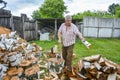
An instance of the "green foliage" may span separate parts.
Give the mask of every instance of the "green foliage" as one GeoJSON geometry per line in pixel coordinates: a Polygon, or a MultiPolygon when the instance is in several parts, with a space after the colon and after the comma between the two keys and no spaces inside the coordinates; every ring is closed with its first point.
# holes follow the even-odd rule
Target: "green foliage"
{"type": "MultiPolygon", "coordinates": [[[[84,45],[80,40],[77,40],[74,48],[74,52],[77,56],[73,61],[73,63],[74,65],[78,63],[79,59],[83,58],[84,57],[93,55],[98,54],[102,55],[103,57],[107,57],[106,58],[111,60],[119,64],[120,64],[120,58],[119,60],[120,54],[120,47],[119,42],[120,44],[120,39],[102,39],[98,38],[100,39],[94,38],[87,38],[87,42],[88,40],[92,45],[91,49],[87,49],[84,45]]],[[[42,47],[43,48],[43,52],[48,51],[55,45],[58,45],[58,44],[57,40],[49,41],[42,41],[36,40],[38,41],[34,41],[30,42],[33,43],[33,42],[42,47]]],[[[61,53],[60,49],[61,51],[61,47],[60,45],[57,47],[60,48],[59,50],[61,53]]]]}
{"type": "Polygon", "coordinates": [[[78,13],[74,15],[73,16],[74,19],[83,19],[83,17],[88,16],[96,17],[105,18],[112,18],[117,17],[115,18],[120,18],[120,6],[119,8],[120,5],[118,4],[112,3],[114,4],[111,4],[108,8],[108,12],[106,11],[93,11],[87,10],[89,11],[85,11],[82,13],[78,13]]]}
{"type": "MultiPolygon", "coordinates": [[[[37,10],[33,12],[32,16],[34,19],[41,18],[63,18],[63,14],[65,13],[69,13],[69,11],[66,11],[67,7],[63,4],[65,4],[63,0],[44,0],[44,2],[41,7],[37,10]]],[[[85,11],[82,13],[78,13],[73,15],[73,19],[83,19],[83,17],[88,16],[96,17],[105,18],[112,18],[117,17],[115,18],[120,18],[120,6],[119,8],[120,5],[118,4],[112,3],[114,4],[111,4],[108,8],[108,12],[106,11],[93,11],[87,10],[89,11],[85,11]]]]}
{"type": "Polygon", "coordinates": [[[115,12],[116,12],[115,16],[118,18],[120,18],[120,6],[118,6],[117,8],[116,6],[115,12]]]}
{"type": "Polygon", "coordinates": [[[83,13],[79,13],[75,15],[73,15],[73,18],[76,19],[83,19],[83,17],[87,16],[98,17],[107,18],[111,18],[115,16],[110,15],[108,12],[104,11],[92,11],[94,12],[87,10],[89,11],[84,11],[83,13]]]}
{"type": "Polygon", "coordinates": [[[67,8],[64,4],[64,1],[62,0],[45,0],[44,3],[45,4],[41,4],[43,5],[39,8],[39,10],[34,11],[32,16],[34,19],[39,18],[62,18],[64,13],[64,11],[65,13],[67,8]]]}
{"type": "Polygon", "coordinates": [[[116,11],[115,10],[117,6],[120,6],[119,4],[116,4],[114,3],[110,5],[108,9],[108,11],[110,14],[115,15],[116,11]]]}

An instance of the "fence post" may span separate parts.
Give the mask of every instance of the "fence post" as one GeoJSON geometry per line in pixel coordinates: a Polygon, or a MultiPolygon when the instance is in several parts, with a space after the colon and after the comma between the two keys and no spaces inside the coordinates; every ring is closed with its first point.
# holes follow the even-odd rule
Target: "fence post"
{"type": "Polygon", "coordinates": [[[36,19],[35,24],[35,29],[36,35],[36,39],[38,39],[38,21],[36,19]]]}
{"type": "Polygon", "coordinates": [[[100,30],[99,22],[100,18],[97,18],[98,24],[97,36],[98,39],[99,37],[99,28],[100,30]]]}
{"type": "Polygon", "coordinates": [[[23,31],[23,37],[25,40],[25,33],[24,30],[25,32],[25,28],[26,26],[24,24],[24,23],[26,19],[26,14],[21,14],[22,25],[23,31]]]}
{"type": "Polygon", "coordinates": [[[57,19],[55,19],[55,39],[57,39],[57,19]]]}
{"type": "Polygon", "coordinates": [[[15,29],[13,21],[13,16],[11,15],[10,21],[10,25],[12,29],[12,31],[15,31],[15,29]]]}
{"type": "Polygon", "coordinates": [[[114,29],[115,25],[114,27],[115,19],[114,17],[113,20],[112,29],[111,38],[115,37],[113,36],[114,32],[114,29]]]}

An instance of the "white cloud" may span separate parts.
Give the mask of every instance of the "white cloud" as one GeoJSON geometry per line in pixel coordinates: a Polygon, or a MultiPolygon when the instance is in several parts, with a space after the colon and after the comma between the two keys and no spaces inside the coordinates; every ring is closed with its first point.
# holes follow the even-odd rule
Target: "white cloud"
{"type": "MultiPolygon", "coordinates": [[[[67,13],[71,15],[72,15],[77,13],[86,11],[87,10],[98,10],[107,11],[109,5],[111,5],[113,3],[119,3],[120,5],[120,0],[63,0],[65,1],[65,5],[68,6],[67,9],[70,13],[67,13]]],[[[35,1],[29,0],[3,0],[7,2],[7,5],[6,9],[11,10],[12,14],[18,16],[22,15],[20,14],[22,13],[27,14],[27,16],[31,18],[31,16],[34,10],[36,10],[40,7],[44,0],[33,0],[35,1]]]]}
{"type": "Polygon", "coordinates": [[[30,19],[33,12],[34,11],[38,9],[39,7],[39,5],[27,5],[17,10],[12,12],[13,14],[13,15],[17,16],[18,14],[20,16],[22,14],[27,14],[27,15],[30,19]]]}
{"type": "MultiPolygon", "coordinates": [[[[107,11],[109,5],[111,5],[112,3],[119,3],[119,0],[72,0],[72,2],[69,2],[68,4],[66,3],[67,6],[68,6],[68,10],[70,13],[67,14],[73,15],[72,14],[75,14],[80,12],[86,11],[86,10],[102,10],[102,11],[107,11]]],[[[67,2],[67,1],[66,2],[67,2]]]]}
{"type": "Polygon", "coordinates": [[[38,9],[41,5],[43,2],[43,0],[33,0],[36,2],[34,2],[30,0],[27,0],[30,2],[28,2],[24,0],[6,0],[7,4],[7,5],[6,9],[11,10],[12,14],[15,16],[20,16],[22,14],[27,14],[27,15],[30,19],[33,12],[34,11],[38,9]]]}

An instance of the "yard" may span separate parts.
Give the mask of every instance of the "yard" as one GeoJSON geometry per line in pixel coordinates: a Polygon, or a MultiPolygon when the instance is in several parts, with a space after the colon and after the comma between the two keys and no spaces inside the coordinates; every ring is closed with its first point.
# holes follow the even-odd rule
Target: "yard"
{"type": "MultiPolygon", "coordinates": [[[[96,38],[87,38],[87,42],[88,40],[92,45],[91,49],[87,49],[82,43],[80,40],[77,40],[74,48],[74,52],[77,56],[73,61],[73,65],[76,65],[78,62],[80,58],[93,55],[97,54],[101,54],[102,56],[107,58],[108,59],[113,61],[119,64],[120,64],[120,39],[112,39],[108,38],[110,39],[96,38]]],[[[37,40],[35,41],[31,41],[32,44],[33,42],[36,43],[43,48],[43,52],[50,50],[50,48],[52,48],[55,44],[58,45],[57,40],[47,41],[41,41],[37,40]]],[[[58,49],[61,53],[61,45],[59,45],[58,48],[60,49],[58,49]]]]}

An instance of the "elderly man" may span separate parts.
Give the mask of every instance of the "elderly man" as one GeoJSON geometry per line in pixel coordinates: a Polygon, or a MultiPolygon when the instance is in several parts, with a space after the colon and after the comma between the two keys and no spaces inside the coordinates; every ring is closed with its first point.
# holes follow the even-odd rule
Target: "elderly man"
{"type": "Polygon", "coordinates": [[[72,23],[72,17],[69,15],[68,14],[65,18],[65,23],[62,23],[58,31],[58,43],[60,43],[61,44],[62,42],[62,56],[65,61],[64,67],[65,66],[67,70],[71,71],[72,69],[71,64],[72,66],[72,60],[73,50],[75,42],[76,35],[78,35],[81,40],[84,41],[85,41],[85,39],[80,32],[75,24],[72,23]]]}

